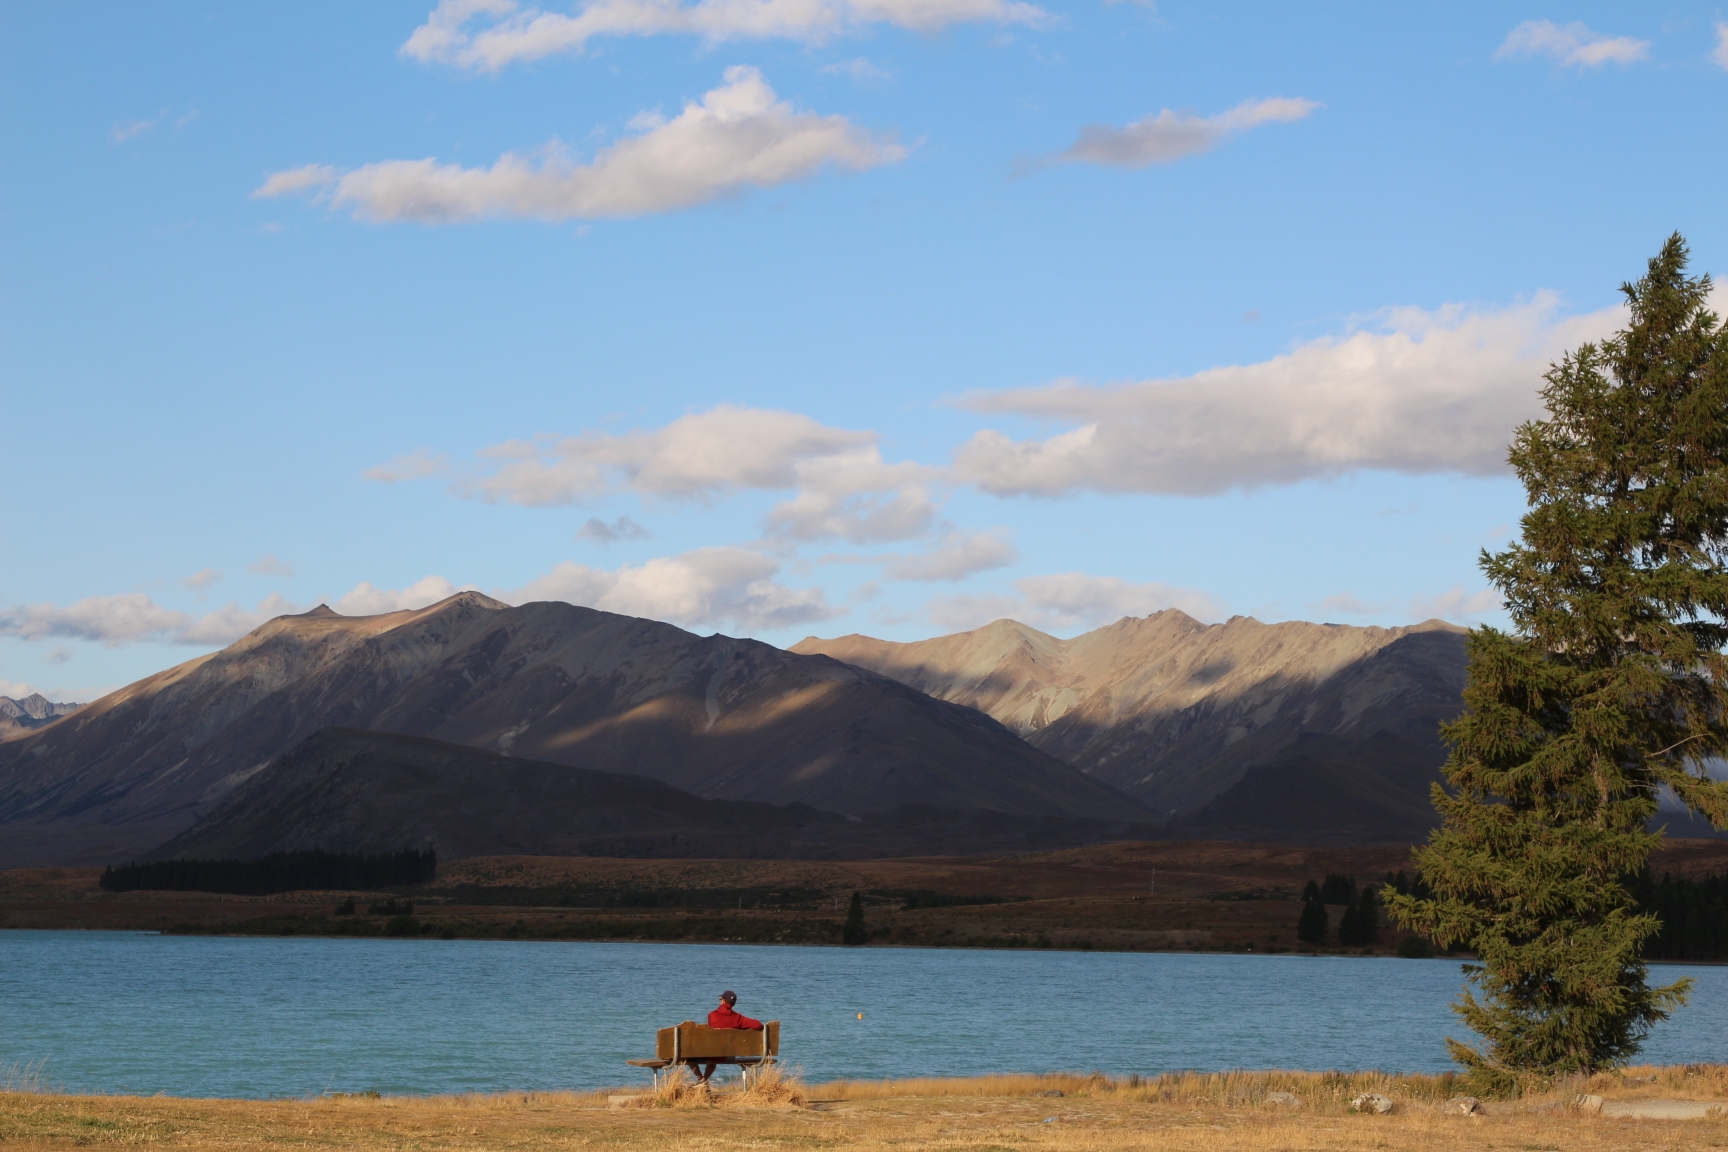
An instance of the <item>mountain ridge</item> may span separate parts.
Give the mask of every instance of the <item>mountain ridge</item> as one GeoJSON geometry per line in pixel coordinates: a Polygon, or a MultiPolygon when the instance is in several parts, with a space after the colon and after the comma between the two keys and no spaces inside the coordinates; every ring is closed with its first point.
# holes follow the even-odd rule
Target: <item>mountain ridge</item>
{"type": "MultiPolygon", "coordinates": [[[[1036,746],[1129,794],[1179,825],[1240,783],[1246,774],[1287,757],[1300,735],[1317,733],[1389,750],[1380,733],[1399,744],[1401,773],[1414,756],[1428,764],[1435,779],[1445,754],[1437,728],[1461,709],[1465,662],[1462,629],[1439,620],[1393,629],[1293,622],[1268,625],[1244,615],[1210,626],[1172,608],[1143,618],[1129,617],[1071,639],[1058,639],[1014,620],[1001,620],[968,632],[902,644],[856,635],[826,640],[809,636],[791,650],[825,654],[888,675],[929,694],[984,711],[1036,746]]],[[[1408,813],[1400,812],[1393,825],[1408,828],[1408,813]]],[[[1361,748],[1333,751],[1354,760],[1361,748]]]]}
{"type": "Polygon", "coordinates": [[[918,806],[1114,821],[1152,818],[1134,802],[1021,741],[977,711],[932,699],[892,679],[818,655],[793,654],[753,640],[692,634],[671,625],[551,601],[511,606],[467,591],[425,608],[366,617],[344,617],[326,609],[272,619],[230,646],[145,678],[93,702],[58,724],[0,744],[0,864],[108,862],[132,857],[172,838],[275,759],[322,728],[346,727],[435,739],[553,763],[650,776],[704,797],[811,806],[854,815],[918,806]]]}

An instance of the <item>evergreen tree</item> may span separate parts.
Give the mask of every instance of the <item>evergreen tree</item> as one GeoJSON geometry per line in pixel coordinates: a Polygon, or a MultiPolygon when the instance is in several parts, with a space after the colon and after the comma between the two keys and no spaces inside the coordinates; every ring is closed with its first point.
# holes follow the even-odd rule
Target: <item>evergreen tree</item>
{"type": "Polygon", "coordinates": [[[1297,927],[1297,936],[1299,941],[1321,945],[1325,944],[1330,925],[1328,916],[1324,904],[1317,900],[1303,901],[1303,906],[1297,927]]]}
{"type": "Polygon", "coordinates": [[[1300,899],[1304,902],[1318,902],[1320,899],[1320,889],[1318,884],[1314,880],[1310,879],[1303,891],[1300,899]]]}
{"type": "Polygon", "coordinates": [[[1377,899],[1373,887],[1363,887],[1357,908],[1359,943],[1363,945],[1373,945],[1379,942],[1379,921],[1377,899]]]}
{"type": "Polygon", "coordinates": [[[1542,394],[1550,417],[1520,426],[1508,457],[1529,494],[1520,539],[1499,555],[1482,554],[1482,568],[1504,598],[1515,629],[1478,628],[1469,635],[1465,712],[1442,730],[1452,749],[1434,798],[1444,822],[1416,858],[1433,896],[1386,894],[1400,923],[1445,947],[1466,946],[1480,958],[1465,970],[1483,999],[1466,989],[1455,1009],[1482,1041],[1475,1049],[1449,1039],[1450,1050],[1484,1086],[1506,1084],[1521,1073],[1583,1072],[1618,1065],[1633,1055],[1650,1028],[1685,1000],[1689,981],[1649,988],[1641,946],[1658,928],[1656,917],[1636,912],[1628,887],[1660,837],[1647,831],[1661,786],[1720,826],[1728,823],[1728,784],[1709,781],[1704,762],[1728,750],[1728,489],[1728,338],[1705,305],[1710,279],[1686,276],[1687,248],[1675,234],[1636,284],[1625,285],[1630,325],[1603,343],[1582,345],[1549,370],[1542,394]]]}
{"type": "Polygon", "coordinates": [[[843,944],[851,946],[864,945],[868,939],[868,934],[864,919],[863,901],[861,892],[855,891],[852,897],[842,935],[843,944]]]}
{"type": "Polygon", "coordinates": [[[1353,877],[1344,874],[1328,873],[1319,888],[1319,898],[1323,903],[1331,905],[1353,905],[1357,899],[1356,888],[1353,877]]]}
{"type": "Polygon", "coordinates": [[[1359,946],[1363,944],[1359,908],[1354,902],[1346,905],[1337,927],[1337,938],[1340,946],[1349,947],[1359,946]]]}

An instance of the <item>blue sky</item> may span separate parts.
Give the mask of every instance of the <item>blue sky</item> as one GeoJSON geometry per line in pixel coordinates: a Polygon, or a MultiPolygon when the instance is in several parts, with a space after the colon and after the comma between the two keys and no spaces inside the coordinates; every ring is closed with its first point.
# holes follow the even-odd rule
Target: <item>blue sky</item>
{"type": "Polygon", "coordinates": [[[420,3],[0,6],[0,389],[8,512],[0,522],[0,691],[83,699],[225,643],[270,615],[327,602],[354,613],[418,605],[465,586],[513,600],[557,598],[775,642],[857,631],[907,640],[1014,616],[1062,635],[1173,605],[1195,614],[1382,624],[1498,619],[1475,558],[1515,529],[1523,494],[1500,464],[1510,428],[1533,414],[1544,364],[1618,324],[1616,289],[1678,228],[1702,272],[1724,268],[1728,61],[1722,10],[1703,4],[1508,6],[1030,3],[1007,0],[688,0],[420,3]]]}

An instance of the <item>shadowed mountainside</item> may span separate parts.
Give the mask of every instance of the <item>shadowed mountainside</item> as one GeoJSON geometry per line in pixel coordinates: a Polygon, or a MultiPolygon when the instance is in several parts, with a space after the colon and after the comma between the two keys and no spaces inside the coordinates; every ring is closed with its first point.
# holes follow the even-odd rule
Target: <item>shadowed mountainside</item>
{"type": "Polygon", "coordinates": [[[512,608],[470,591],[422,610],[348,618],[324,608],[272,620],[226,649],[179,665],[112,693],[47,728],[0,742],[0,865],[98,863],[127,859],[164,843],[285,752],[325,727],[347,727],[432,738],[546,762],[650,776],[704,797],[811,806],[854,816],[913,806],[1111,822],[1151,819],[1134,802],[1021,741],[989,718],[825,657],[792,654],[756,641],[694,635],[671,625],[547,601],[512,608]]]}
{"type": "Polygon", "coordinates": [[[1438,621],[1393,630],[1296,622],[1268,625],[1244,616],[1207,626],[1174,609],[1130,619],[1063,641],[1005,619],[974,631],[904,645],[856,635],[830,640],[807,638],[791,650],[826,655],[891,676],[934,696],[978,708],[1039,747],[1129,794],[1172,820],[1172,833],[1309,842],[1390,841],[1419,836],[1436,822],[1426,791],[1445,756],[1437,726],[1460,711],[1466,661],[1463,629],[1438,621]]]}
{"type": "Polygon", "coordinates": [[[328,851],[379,852],[434,846],[442,860],[494,855],[696,858],[856,858],[940,851],[1025,851],[1146,834],[1147,829],[1126,823],[933,809],[850,817],[805,806],[707,799],[640,775],[593,770],[529,760],[419,737],[332,728],[314,734],[226,796],[206,817],[150,854],[149,858],[253,858],[273,852],[322,848],[328,851]]]}

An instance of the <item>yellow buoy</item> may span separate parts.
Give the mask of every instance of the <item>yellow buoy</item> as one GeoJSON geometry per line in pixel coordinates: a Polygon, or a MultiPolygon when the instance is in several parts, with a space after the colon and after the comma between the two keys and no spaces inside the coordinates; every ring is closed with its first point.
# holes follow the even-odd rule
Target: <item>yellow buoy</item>
{"type": "Polygon", "coordinates": [[[864,1014],[860,1011],[857,1015],[857,1019],[861,1020],[864,1018],[864,1014]]]}

